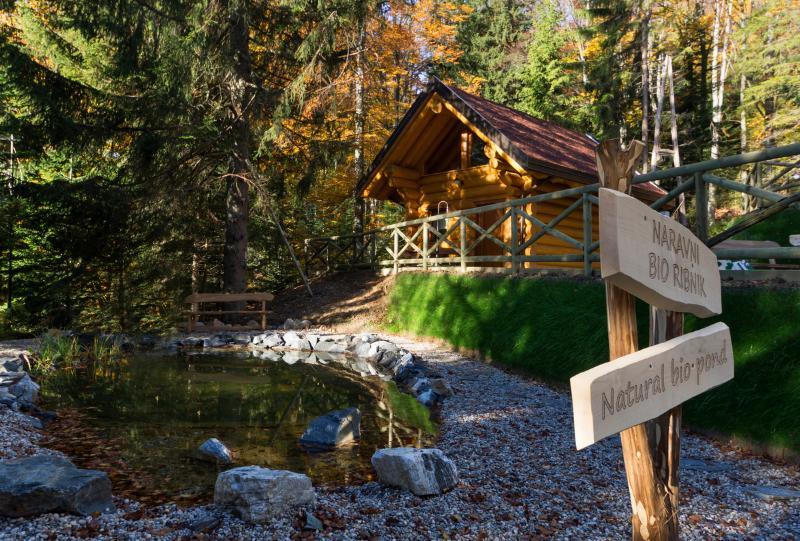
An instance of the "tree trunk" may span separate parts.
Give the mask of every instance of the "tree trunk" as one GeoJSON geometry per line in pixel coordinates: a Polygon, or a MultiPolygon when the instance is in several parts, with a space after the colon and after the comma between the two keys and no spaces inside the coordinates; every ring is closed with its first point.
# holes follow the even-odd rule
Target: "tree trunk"
{"type": "MultiPolygon", "coordinates": [[[[746,76],[741,73],[740,80],[739,94],[740,110],[740,152],[744,154],[747,150],[747,120],[745,106],[746,76]]],[[[749,175],[746,166],[741,166],[739,174],[739,181],[743,184],[748,184],[749,175]]],[[[742,208],[745,213],[749,211],[750,205],[750,197],[747,193],[742,193],[742,208]]]]}
{"type": "MultiPolygon", "coordinates": [[[[622,447],[632,507],[632,537],[634,541],[677,541],[678,537],[676,508],[672,504],[677,495],[664,480],[666,473],[657,469],[664,460],[654,456],[654,450],[658,446],[648,432],[657,430],[652,424],[643,423],[625,430],[621,434],[622,447]]],[[[605,283],[610,360],[614,360],[637,350],[638,344],[635,305],[635,297],[614,285],[605,283]]],[[[602,142],[597,151],[598,170],[602,187],[629,193],[635,166],[643,150],[642,144],[636,141],[626,150],[621,149],[618,141],[611,140],[602,142]]],[[[677,465],[677,450],[674,456],[670,454],[666,459],[667,463],[677,465]]],[[[673,425],[661,434],[675,433],[673,425]]],[[[677,487],[677,471],[674,483],[677,487]]]]}
{"type": "MultiPolygon", "coordinates": [[[[731,0],[716,0],[712,36],[712,86],[711,159],[716,159],[720,157],[720,146],[722,115],[722,111],[724,100],[724,84],[727,76],[728,62],[727,51],[730,37],[731,19],[731,0]]],[[[713,222],[715,215],[715,211],[718,205],[717,196],[717,190],[715,185],[709,183],[708,206],[708,214],[713,222]]]]}
{"type": "MultiPolygon", "coordinates": [[[[365,80],[365,52],[366,30],[366,12],[361,12],[358,21],[358,28],[354,91],[355,106],[354,147],[354,169],[356,187],[365,173],[364,148],[365,106],[364,92],[365,80]]],[[[365,222],[365,201],[361,194],[356,192],[354,196],[354,234],[363,233],[365,222]]]]}
{"type": "Polygon", "coordinates": [[[239,293],[247,290],[247,256],[248,240],[250,133],[249,110],[252,93],[251,83],[252,79],[249,45],[249,33],[246,2],[239,0],[222,0],[223,15],[230,23],[228,45],[230,68],[227,85],[230,98],[229,120],[232,145],[227,178],[225,240],[223,264],[223,288],[225,292],[239,293]]]}
{"type": "MultiPolygon", "coordinates": [[[[645,150],[648,148],[649,140],[649,127],[648,123],[649,115],[649,65],[650,47],[649,34],[650,12],[648,9],[642,18],[640,25],[640,30],[641,68],[642,102],[641,137],[645,150]]],[[[648,170],[646,158],[642,163],[642,172],[646,173],[648,170]]]]}
{"type": "Polygon", "coordinates": [[[666,62],[663,56],[660,56],[657,76],[656,101],[656,110],[654,122],[654,129],[653,144],[651,158],[651,166],[654,171],[657,167],[660,156],[660,137],[661,123],[663,111],[665,82],[666,76],[666,62]]]}

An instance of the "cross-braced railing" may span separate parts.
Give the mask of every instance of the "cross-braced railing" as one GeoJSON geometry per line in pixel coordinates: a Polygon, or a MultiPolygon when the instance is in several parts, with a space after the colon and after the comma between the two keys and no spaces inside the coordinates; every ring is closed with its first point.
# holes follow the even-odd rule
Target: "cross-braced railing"
{"type": "MultiPolygon", "coordinates": [[[[597,235],[592,218],[596,213],[598,183],[387,225],[361,234],[306,239],[304,249],[306,272],[321,272],[357,268],[382,268],[397,272],[408,269],[433,270],[488,270],[517,273],[561,266],[576,268],[589,276],[599,259],[597,235]],[[564,209],[551,219],[537,217],[536,205],[544,202],[559,203],[564,209]],[[578,238],[573,234],[578,214],[582,225],[578,238]]],[[[694,233],[711,247],[788,207],[800,208],[800,193],[780,194],[800,185],[785,185],[772,190],[756,185],[741,183],[710,173],[715,170],[741,166],[800,155],[800,143],[636,175],[633,184],[677,178],[676,186],[649,206],[658,210],[694,191],[695,213],[693,227],[694,233]],[[770,204],[750,213],[728,229],[709,238],[708,185],[741,193],[770,204]]],[[[769,259],[800,260],[800,247],[718,248],[714,250],[720,259],[769,259]]],[[[779,178],[799,163],[779,164],[785,168],[779,178]]]]}

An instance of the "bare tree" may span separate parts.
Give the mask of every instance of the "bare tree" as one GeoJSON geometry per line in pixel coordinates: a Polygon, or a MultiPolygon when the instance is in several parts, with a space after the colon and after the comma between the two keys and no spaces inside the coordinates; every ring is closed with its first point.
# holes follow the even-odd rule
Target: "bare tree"
{"type": "MultiPolygon", "coordinates": [[[[717,159],[720,155],[720,146],[722,115],[724,100],[725,81],[727,77],[728,65],[728,52],[731,30],[732,0],[714,0],[714,20],[712,32],[712,84],[711,159],[717,159]]],[[[715,185],[709,185],[708,210],[712,220],[718,204],[715,185]]]]}
{"type": "Polygon", "coordinates": [[[664,100],[666,72],[667,65],[665,61],[664,54],[659,59],[656,87],[656,109],[654,123],[654,127],[653,144],[651,158],[651,165],[652,169],[656,169],[660,155],[660,134],[662,117],[664,100]]]}

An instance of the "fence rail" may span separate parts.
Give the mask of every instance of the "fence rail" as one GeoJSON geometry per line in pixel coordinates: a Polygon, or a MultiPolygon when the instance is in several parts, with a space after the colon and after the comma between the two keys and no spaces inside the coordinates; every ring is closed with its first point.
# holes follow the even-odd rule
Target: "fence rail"
{"type": "MultiPolygon", "coordinates": [[[[357,268],[382,268],[397,272],[408,269],[465,271],[479,269],[518,273],[542,268],[525,264],[546,264],[571,263],[588,276],[593,272],[593,263],[599,261],[599,242],[593,240],[592,214],[597,202],[598,183],[396,223],[359,234],[305,239],[304,262],[307,274],[357,268]],[[532,204],[562,200],[566,208],[546,222],[527,210],[532,204]],[[564,254],[539,253],[538,247],[547,236],[556,239],[566,248],[564,254]],[[565,220],[580,211],[582,226],[579,238],[559,227],[565,220]],[[501,214],[488,222],[480,218],[491,212],[501,214]],[[481,254],[489,246],[496,254],[481,254]]],[[[676,186],[649,206],[658,211],[690,192],[694,192],[695,205],[694,232],[704,242],[708,241],[707,197],[709,184],[771,203],[777,212],[787,207],[800,208],[795,196],[782,194],[761,187],[734,181],[709,173],[711,171],[800,155],[800,143],[636,175],[633,184],[677,178],[676,186]]],[[[720,259],[765,259],[800,260],[800,247],[771,247],[767,248],[713,248],[720,259]]],[[[760,209],[761,214],[753,216],[748,227],[775,213],[760,209]]],[[[727,230],[715,236],[710,245],[726,237],[727,230]]]]}

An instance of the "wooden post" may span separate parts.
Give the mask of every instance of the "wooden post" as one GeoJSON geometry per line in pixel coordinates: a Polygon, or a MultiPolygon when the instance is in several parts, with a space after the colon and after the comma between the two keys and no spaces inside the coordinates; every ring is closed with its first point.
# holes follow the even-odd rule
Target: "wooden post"
{"type": "Polygon", "coordinates": [[[429,239],[428,222],[426,221],[421,224],[422,230],[422,248],[423,270],[427,270],[428,266],[428,253],[429,239]]]}
{"type": "Polygon", "coordinates": [[[696,194],[695,203],[696,211],[695,222],[695,233],[698,238],[704,242],[708,239],[708,194],[707,185],[702,177],[702,173],[695,173],[694,177],[695,181],[695,190],[696,194]]]}
{"type": "Polygon", "coordinates": [[[516,274],[519,272],[519,266],[518,249],[519,243],[518,220],[516,206],[512,206],[510,219],[511,221],[511,262],[512,272],[516,274]]]}
{"type": "Polygon", "coordinates": [[[460,257],[461,273],[466,273],[466,259],[465,261],[467,247],[466,228],[466,223],[461,215],[458,219],[459,220],[460,234],[460,257]]]}
{"type": "Polygon", "coordinates": [[[266,314],[267,307],[266,306],[266,301],[261,301],[261,323],[260,327],[262,331],[266,330],[267,317],[266,314]]]}
{"type": "Polygon", "coordinates": [[[393,261],[393,270],[394,274],[397,274],[399,270],[399,265],[398,261],[399,255],[399,240],[398,229],[395,227],[393,230],[393,240],[394,244],[393,261]]]}
{"type": "Polygon", "coordinates": [[[587,193],[582,194],[583,202],[583,252],[584,274],[586,276],[591,276],[592,272],[591,254],[592,236],[592,215],[591,202],[587,193]]]}
{"type": "MultiPolygon", "coordinates": [[[[632,427],[620,433],[632,508],[632,540],[637,541],[673,541],[678,539],[677,522],[677,511],[673,508],[670,493],[659,477],[653,451],[656,445],[651,445],[647,424],[643,423],[632,427]]],[[[638,349],[638,342],[634,296],[606,281],[606,302],[608,326],[610,361],[634,352],[638,349]]],[[[601,186],[629,194],[634,171],[644,149],[642,142],[634,141],[627,150],[622,148],[618,140],[608,140],[600,144],[597,150],[598,169],[601,186]]]]}
{"type": "Polygon", "coordinates": [[[374,271],[377,267],[377,246],[378,240],[376,231],[371,233],[370,258],[371,267],[374,271]]]}

